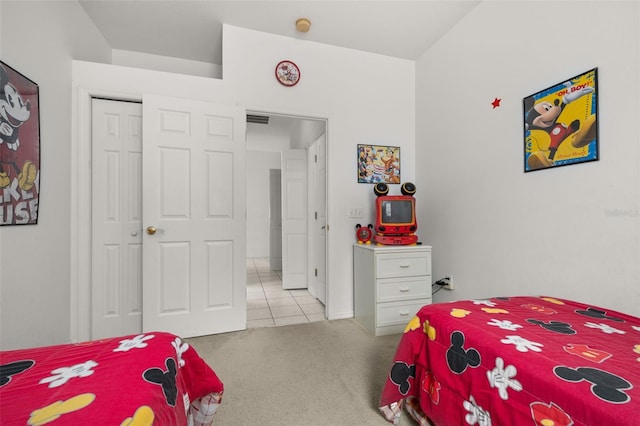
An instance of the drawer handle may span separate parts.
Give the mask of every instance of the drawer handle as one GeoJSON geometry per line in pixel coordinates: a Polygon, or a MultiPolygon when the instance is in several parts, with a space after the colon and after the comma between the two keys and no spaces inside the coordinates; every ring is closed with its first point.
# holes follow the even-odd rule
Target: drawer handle
{"type": "Polygon", "coordinates": [[[410,291],[410,288],[406,287],[398,289],[401,290],[399,291],[405,293],[410,291]]]}
{"type": "Polygon", "coordinates": [[[401,315],[399,316],[408,316],[409,314],[409,312],[407,311],[402,311],[398,313],[401,315]]]}
{"type": "Polygon", "coordinates": [[[406,268],[410,267],[410,264],[400,264],[399,266],[402,268],[406,268]]]}

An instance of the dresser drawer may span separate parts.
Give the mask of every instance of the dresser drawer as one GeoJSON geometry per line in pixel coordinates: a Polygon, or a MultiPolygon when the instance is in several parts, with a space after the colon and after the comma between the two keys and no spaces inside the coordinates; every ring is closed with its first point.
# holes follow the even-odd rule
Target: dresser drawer
{"type": "Polygon", "coordinates": [[[381,327],[395,325],[407,324],[423,306],[431,303],[431,298],[425,299],[413,300],[409,302],[399,302],[379,303],[376,307],[376,326],[381,327]]]}
{"type": "Polygon", "coordinates": [[[431,276],[429,276],[381,279],[377,280],[377,302],[388,302],[405,300],[430,298],[432,293],[430,280],[431,276]]]}
{"type": "Polygon", "coordinates": [[[381,254],[376,257],[376,278],[387,278],[411,276],[416,276],[431,275],[431,267],[430,256],[427,256],[423,253],[405,253],[401,254],[381,254]]]}

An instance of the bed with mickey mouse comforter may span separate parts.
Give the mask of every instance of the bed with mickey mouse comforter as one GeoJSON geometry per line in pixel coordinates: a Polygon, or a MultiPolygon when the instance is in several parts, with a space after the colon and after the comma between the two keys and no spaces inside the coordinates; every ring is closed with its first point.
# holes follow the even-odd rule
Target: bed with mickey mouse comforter
{"type": "Polygon", "coordinates": [[[388,421],[397,424],[403,406],[422,426],[431,423],[440,426],[467,425],[638,425],[640,408],[640,318],[572,301],[548,297],[511,297],[441,303],[424,306],[407,326],[399,344],[381,396],[380,409],[388,421]]]}
{"type": "Polygon", "coordinates": [[[191,346],[173,334],[155,332],[80,343],[0,352],[0,422],[3,426],[14,425],[127,425],[209,425],[221,400],[223,385],[215,373],[191,346]]]}

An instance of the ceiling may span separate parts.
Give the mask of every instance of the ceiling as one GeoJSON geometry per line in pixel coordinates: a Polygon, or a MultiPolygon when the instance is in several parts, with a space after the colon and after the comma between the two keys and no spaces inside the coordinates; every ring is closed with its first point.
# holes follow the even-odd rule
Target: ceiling
{"type": "Polygon", "coordinates": [[[113,49],[145,53],[204,62],[222,65],[222,25],[226,24],[269,33],[412,60],[416,59],[477,5],[481,0],[466,1],[460,0],[391,0],[387,1],[347,0],[334,1],[302,0],[292,1],[264,0],[260,1],[238,0],[77,0],[113,49]],[[310,32],[300,34],[295,28],[296,19],[306,17],[312,22],[310,32]]]}

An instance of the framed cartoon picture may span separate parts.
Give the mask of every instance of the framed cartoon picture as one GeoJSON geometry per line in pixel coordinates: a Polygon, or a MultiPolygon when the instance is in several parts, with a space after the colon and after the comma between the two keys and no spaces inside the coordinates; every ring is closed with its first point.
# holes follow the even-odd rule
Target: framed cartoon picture
{"type": "Polygon", "coordinates": [[[359,144],[357,147],[357,159],[358,183],[378,183],[383,182],[389,184],[401,184],[400,163],[400,147],[390,146],[369,145],[359,144]]]}
{"type": "Polygon", "coordinates": [[[0,60],[0,194],[4,194],[0,199],[0,225],[20,225],[37,224],[40,187],[40,138],[39,115],[39,92],[38,85],[5,63],[0,60]]]}
{"type": "Polygon", "coordinates": [[[598,160],[599,156],[597,110],[597,67],[528,96],[523,99],[524,127],[524,171],[527,172],[598,160]]]}

